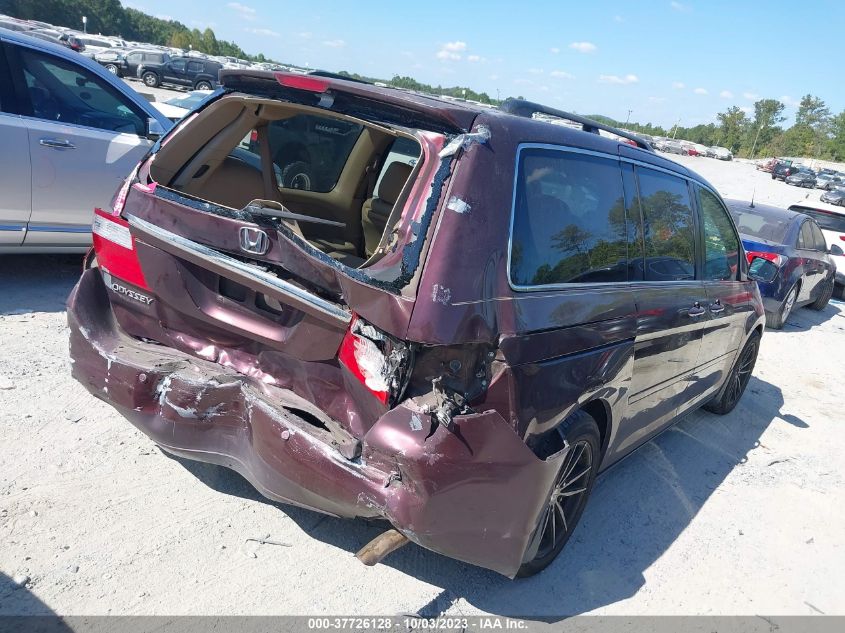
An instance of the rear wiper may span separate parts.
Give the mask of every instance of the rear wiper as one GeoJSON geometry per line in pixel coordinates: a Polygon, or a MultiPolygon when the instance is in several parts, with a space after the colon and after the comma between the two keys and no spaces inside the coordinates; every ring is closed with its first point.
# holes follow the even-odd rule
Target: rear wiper
{"type": "Polygon", "coordinates": [[[347,228],[345,223],[307,215],[296,213],[291,211],[278,202],[267,200],[253,200],[241,210],[251,215],[269,218],[276,218],[298,222],[306,222],[320,224],[342,228],[347,228]]]}

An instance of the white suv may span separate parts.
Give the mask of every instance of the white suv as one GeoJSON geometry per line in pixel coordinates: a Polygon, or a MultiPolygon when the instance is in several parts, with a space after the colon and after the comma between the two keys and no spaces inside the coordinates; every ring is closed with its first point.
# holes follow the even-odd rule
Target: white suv
{"type": "Polygon", "coordinates": [[[831,256],[836,266],[834,297],[845,300],[845,251],[845,214],[845,210],[839,210],[827,205],[816,207],[812,207],[801,205],[792,205],[788,209],[806,214],[815,219],[822,230],[831,256]]]}

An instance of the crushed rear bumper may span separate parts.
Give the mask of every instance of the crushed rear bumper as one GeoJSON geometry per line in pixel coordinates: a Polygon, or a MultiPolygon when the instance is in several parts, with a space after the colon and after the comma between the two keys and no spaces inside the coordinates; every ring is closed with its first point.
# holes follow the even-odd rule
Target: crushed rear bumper
{"type": "Polygon", "coordinates": [[[301,399],[290,391],[270,386],[233,370],[159,344],[138,340],[123,333],[114,318],[105,286],[98,270],[87,270],[69,297],[68,312],[73,376],[95,396],[107,402],[165,450],[189,458],[227,466],[241,473],[266,497],[341,517],[385,518],[415,543],[432,550],[513,577],[522,563],[564,453],[540,461],[495,411],[456,416],[447,430],[408,401],[385,413],[363,437],[356,458],[345,458],[329,434],[301,415],[301,399]]]}

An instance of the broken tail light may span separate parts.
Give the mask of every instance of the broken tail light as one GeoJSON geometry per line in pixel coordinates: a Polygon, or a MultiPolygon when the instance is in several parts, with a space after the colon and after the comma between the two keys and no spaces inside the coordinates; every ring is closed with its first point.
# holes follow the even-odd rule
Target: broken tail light
{"type": "Polygon", "coordinates": [[[97,264],[104,272],[146,290],[151,290],[147,284],[135,250],[134,238],[131,234],[127,221],[117,215],[108,213],[100,209],[96,209],[92,229],[93,248],[96,254],[97,264]]]}
{"type": "Polygon", "coordinates": [[[140,166],[140,162],[132,171],[123,183],[116,193],[111,202],[112,215],[119,216],[122,214],[130,188],[137,181],[137,177],[140,166]]]}
{"type": "Polygon", "coordinates": [[[397,400],[403,391],[410,368],[411,354],[410,349],[403,343],[394,339],[356,316],[352,320],[338,351],[338,360],[356,378],[383,404],[388,405],[397,400]]]}

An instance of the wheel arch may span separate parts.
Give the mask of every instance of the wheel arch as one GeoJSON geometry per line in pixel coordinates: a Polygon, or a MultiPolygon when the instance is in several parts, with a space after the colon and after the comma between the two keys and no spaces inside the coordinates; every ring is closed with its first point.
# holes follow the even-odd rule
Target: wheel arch
{"type": "Polygon", "coordinates": [[[600,461],[605,455],[609,442],[612,417],[612,412],[608,403],[599,398],[588,401],[579,408],[592,417],[595,421],[598,427],[600,436],[600,461]]]}

